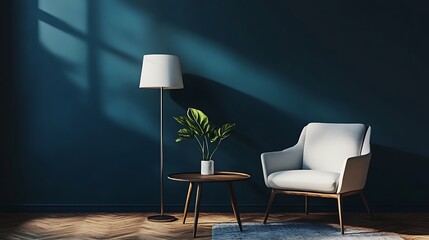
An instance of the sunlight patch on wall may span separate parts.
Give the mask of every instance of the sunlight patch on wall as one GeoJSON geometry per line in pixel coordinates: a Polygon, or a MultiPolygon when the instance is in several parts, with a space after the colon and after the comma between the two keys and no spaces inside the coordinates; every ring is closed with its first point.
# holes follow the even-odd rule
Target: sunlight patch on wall
{"type": "MultiPolygon", "coordinates": [[[[103,42],[106,47],[101,48],[98,56],[100,68],[100,103],[103,114],[115,123],[124,128],[142,135],[155,141],[159,141],[160,116],[159,115],[159,89],[138,89],[141,70],[142,58],[144,54],[153,53],[158,53],[159,46],[163,46],[162,36],[159,35],[157,23],[153,20],[152,16],[142,12],[141,9],[137,9],[128,4],[123,1],[110,1],[109,4],[100,4],[98,14],[101,21],[98,31],[103,42]]],[[[164,97],[165,105],[169,104],[168,95],[165,91],[164,97]]],[[[165,115],[166,131],[168,126],[167,122],[172,120],[165,115]]],[[[169,142],[165,141],[164,145],[174,144],[174,141],[169,142]]],[[[168,133],[166,132],[164,138],[168,133]]]]}
{"type": "Polygon", "coordinates": [[[154,45],[159,44],[160,40],[157,35],[158,31],[151,17],[146,14],[142,14],[142,9],[134,8],[123,1],[109,1],[109,4],[99,4],[99,16],[102,22],[98,31],[103,42],[127,56],[128,56],[128,60],[132,59],[136,65],[141,65],[140,61],[143,54],[147,53],[144,48],[153,50],[154,45]]]}
{"type": "Polygon", "coordinates": [[[83,33],[87,33],[87,15],[88,17],[87,9],[87,0],[72,0],[74,1],[66,0],[39,0],[38,5],[39,9],[40,9],[68,24],[77,30],[83,33]]]}
{"type": "Polygon", "coordinates": [[[39,20],[38,25],[39,40],[44,48],[64,62],[66,67],[65,66],[64,72],[78,89],[87,91],[89,87],[87,68],[87,56],[88,52],[86,43],[79,39],[44,22],[39,20]]]}
{"type": "Polygon", "coordinates": [[[104,66],[100,71],[100,102],[103,113],[113,121],[119,125],[131,131],[136,131],[157,141],[159,140],[158,131],[155,130],[159,128],[159,105],[153,106],[153,104],[159,97],[159,91],[146,91],[146,94],[138,87],[140,75],[134,73],[140,73],[140,66],[131,65],[126,61],[119,57],[107,51],[101,51],[99,57],[100,65],[104,66]]]}

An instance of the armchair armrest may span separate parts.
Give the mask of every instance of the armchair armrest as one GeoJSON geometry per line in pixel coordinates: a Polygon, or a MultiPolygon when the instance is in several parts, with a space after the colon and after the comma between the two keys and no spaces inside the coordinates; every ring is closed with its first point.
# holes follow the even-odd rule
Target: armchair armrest
{"type": "Polygon", "coordinates": [[[262,169],[265,183],[267,187],[269,187],[268,182],[268,177],[271,173],[279,171],[290,170],[294,170],[301,169],[302,165],[302,158],[303,152],[302,145],[298,144],[294,146],[281,151],[269,152],[262,153],[261,156],[262,169]]]}
{"type": "Polygon", "coordinates": [[[348,158],[344,165],[343,170],[340,174],[338,188],[337,193],[343,193],[347,192],[360,190],[364,188],[365,186],[367,175],[371,157],[371,153],[369,153],[364,155],[348,158]]]}

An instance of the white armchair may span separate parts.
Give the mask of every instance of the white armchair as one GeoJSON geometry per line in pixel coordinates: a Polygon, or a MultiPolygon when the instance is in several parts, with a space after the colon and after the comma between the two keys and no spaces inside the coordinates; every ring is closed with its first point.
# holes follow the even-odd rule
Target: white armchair
{"type": "Polygon", "coordinates": [[[315,197],[332,198],[337,199],[338,205],[341,233],[344,234],[344,227],[342,217],[342,198],[349,195],[360,194],[364,204],[372,219],[372,216],[363,192],[365,185],[371,156],[370,143],[371,127],[360,124],[309,123],[302,131],[298,143],[294,146],[281,151],[261,153],[261,158],[264,180],[267,187],[272,189],[271,194],[265,215],[264,223],[266,223],[273,200],[277,193],[293,195],[301,195],[305,196],[305,213],[308,214],[308,197],[315,197]]]}

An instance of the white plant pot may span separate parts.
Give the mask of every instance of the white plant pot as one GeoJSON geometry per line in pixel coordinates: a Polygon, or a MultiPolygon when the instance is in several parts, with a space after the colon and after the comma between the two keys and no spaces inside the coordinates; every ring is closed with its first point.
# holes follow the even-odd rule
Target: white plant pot
{"type": "Polygon", "coordinates": [[[204,160],[202,161],[201,162],[201,175],[213,175],[214,173],[214,161],[212,160],[204,160]]]}

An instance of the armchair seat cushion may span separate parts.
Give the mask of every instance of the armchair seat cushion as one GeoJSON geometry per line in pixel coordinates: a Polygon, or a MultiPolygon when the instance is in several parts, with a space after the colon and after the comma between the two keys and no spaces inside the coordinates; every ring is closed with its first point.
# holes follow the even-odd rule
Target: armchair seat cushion
{"type": "Polygon", "coordinates": [[[316,170],[290,170],[286,171],[280,171],[272,173],[268,177],[268,186],[274,189],[291,190],[310,192],[332,193],[336,193],[338,185],[339,173],[326,171],[316,170]]]}

